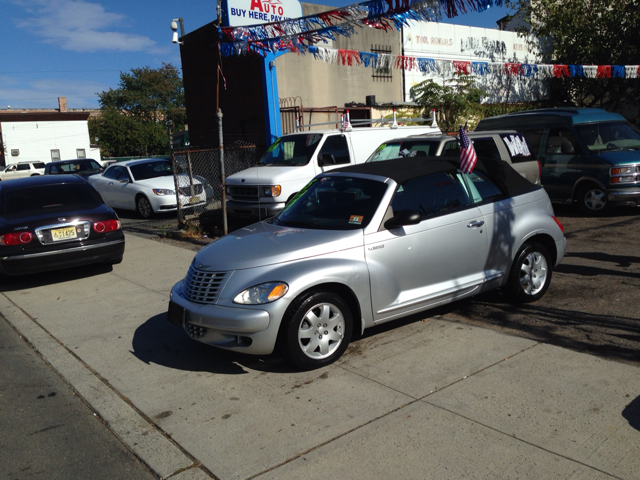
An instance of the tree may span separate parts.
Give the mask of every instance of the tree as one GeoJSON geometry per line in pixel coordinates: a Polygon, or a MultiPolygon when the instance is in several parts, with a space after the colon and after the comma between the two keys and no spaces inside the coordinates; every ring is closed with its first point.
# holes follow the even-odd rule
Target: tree
{"type": "Polygon", "coordinates": [[[166,154],[169,150],[169,140],[168,129],[183,130],[186,119],[184,104],[184,93],[182,80],[177,69],[170,64],[163,64],[161,68],[153,69],[147,67],[131,69],[131,73],[121,72],[120,77],[119,88],[98,93],[102,116],[89,120],[90,138],[98,137],[104,156],[140,156],[166,154]]]}
{"type": "MultiPolygon", "coordinates": [[[[545,63],[572,65],[640,65],[640,43],[637,36],[640,29],[640,0],[519,0],[521,10],[531,29],[520,29],[521,33],[530,33],[542,40],[540,52],[545,63]]],[[[550,80],[552,100],[568,100],[582,107],[602,107],[614,111],[625,104],[637,104],[640,96],[640,83],[637,79],[615,78],[595,78],[566,77],[550,80]]]]}
{"type": "Polygon", "coordinates": [[[441,130],[448,132],[454,132],[460,123],[465,123],[468,115],[476,111],[485,92],[481,89],[475,87],[473,76],[455,73],[452,78],[444,79],[443,86],[430,79],[413,86],[410,91],[411,99],[425,108],[425,115],[429,116],[433,108],[437,109],[438,120],[441,130]]]}

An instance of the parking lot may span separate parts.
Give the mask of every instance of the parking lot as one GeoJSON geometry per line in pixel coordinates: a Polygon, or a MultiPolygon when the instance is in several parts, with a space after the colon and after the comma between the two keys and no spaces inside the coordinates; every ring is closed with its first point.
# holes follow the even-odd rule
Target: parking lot
{"type": "Polygon", "coordinates": [[[339,478],[636,478],[640,467],[640,316],[636,305],[640,279],[640,211],[620,208],[607,218],[585,218],[564,207],[556,207],[568,240],[567,257],[555,271],[551,287],[540,302],[523,306],[510,306],[499,293],[491,293],[373,329],[353,344],[337,364],[313,372],[297,372],[276,356],[252,357],[220,351],[189,340],[181,330],[165,321],[169,288],[187,272],[194,246],[128,234],[124,263],[109,269],[95,267],[24,278],[6,285],[0,295],[0,313],[79,394],[108,428],[160,478],[323,478],[329,475],[339,478]]]}

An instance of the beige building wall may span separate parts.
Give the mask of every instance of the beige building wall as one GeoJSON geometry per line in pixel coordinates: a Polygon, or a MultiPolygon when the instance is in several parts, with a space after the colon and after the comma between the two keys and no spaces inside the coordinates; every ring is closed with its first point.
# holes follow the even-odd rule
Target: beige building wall
{"type": "MultiPolygon", "coordinates": [[[[403,75],[401,70],[389,69],[390,79],[374,78],[374,71],[371,67],[334,65],[315,59],[312,53],[301,55],[295,53],[286,53],[276,59],[279,100],[288,99],[295,100],[295,105],[315,108],[335,106],[343,108],[345,104],[353,102],[365,104],[367,96],[374,95],[377,103],[401,102],[403,97],[403,75]]],[[[356,28],[356,33],[350,37],[337,36],[335,41],[316,44],[322,47],[370,52],[381,46],[389,49],[391,54],[401,55],[401,33],[397,31],[386,32],[370,28],[356,28]]],[[[334,9],[333,7],[302,3],[303,15],[311,15],[334,9]]]]}

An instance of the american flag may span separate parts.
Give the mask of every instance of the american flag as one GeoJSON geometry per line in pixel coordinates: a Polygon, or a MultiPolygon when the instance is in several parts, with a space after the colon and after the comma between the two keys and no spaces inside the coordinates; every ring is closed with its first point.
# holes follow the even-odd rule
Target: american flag
{"type": "Polygon", "coordinates": [[[466,130],[466,123],[464,128],[461,124],[460,127],[460,140],[461,144],[460,157],[460,170],[463,172],[468,174],[472,172],[475,166],[477,160],[477,156],[475,151],[467,135],[466,130]]]}

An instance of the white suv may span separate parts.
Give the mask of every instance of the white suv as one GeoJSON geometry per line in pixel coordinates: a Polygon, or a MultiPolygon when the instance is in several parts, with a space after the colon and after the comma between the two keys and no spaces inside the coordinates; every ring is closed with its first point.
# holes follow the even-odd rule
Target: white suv
{"type": "Polygon", "coordinates": [[[1,181],[17,178],[40,175],[44,174],[45,163],[40,161],[26,161],[8,165],[0,170],[0,179],[1,181]]]}

